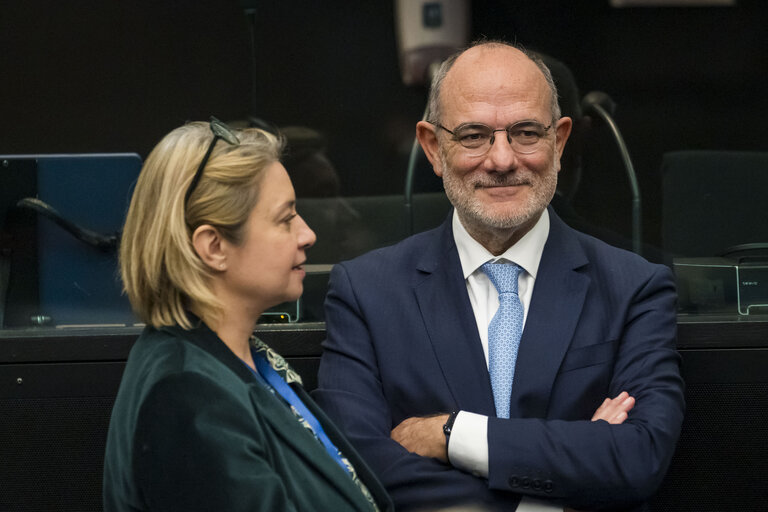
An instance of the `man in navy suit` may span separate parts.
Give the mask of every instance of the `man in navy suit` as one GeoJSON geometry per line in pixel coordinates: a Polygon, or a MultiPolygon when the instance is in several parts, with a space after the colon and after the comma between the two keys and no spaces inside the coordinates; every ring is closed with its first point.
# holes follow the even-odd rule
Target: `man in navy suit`
{"type": "Polygon", "coordinates": [[[480,43],[446,61],[433,79],[428,120],[417,123],[417,135],[455,210],[442,226],[334,267],[326,303],[327,334],[315,397],[376,471],[400,510],[422,510],[469,504],[492,510],[641,509],[663,480],[679,433],[685,407],[676,346],[675,288],[670,270],[570,229],[547,207],[556,189],[560,158],[571,128],[571,119],[560,116],[556,90],[546,65],[505,42],[480,43]],[[517,290],[524,329],[510,370],[514,381],[508,399],[494,402],[495,380],[489,375],[489,325],[499,307],[499,293],[483,269],[487,263],[521,266],[517,290]]]}

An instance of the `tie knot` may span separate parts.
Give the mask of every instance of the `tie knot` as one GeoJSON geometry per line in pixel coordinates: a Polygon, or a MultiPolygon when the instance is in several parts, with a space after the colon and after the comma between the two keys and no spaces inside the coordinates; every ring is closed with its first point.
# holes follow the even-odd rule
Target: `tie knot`
{"type": "Polygon", "coordinates": [[[489,278],[497,290],[499,294],[506,293],[518,293],[518,277],[523,268],[514,263],[506,264],[501,264],[488,262],[482,265],[481,269],[489,278]]]}

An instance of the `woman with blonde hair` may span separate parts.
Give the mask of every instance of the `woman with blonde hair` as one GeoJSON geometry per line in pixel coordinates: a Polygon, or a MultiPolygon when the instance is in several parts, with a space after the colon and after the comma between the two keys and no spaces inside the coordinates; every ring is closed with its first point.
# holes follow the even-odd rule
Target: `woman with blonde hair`
{"type": "Polygon", "coordinates": [[[375,476],[300,385],[300,378],[284,360],[252,334],[259,316],[270,306],[298,299],[303,290],[305,253],[316,237],[295,210],[295,193],[280,159],[282,140],[260,129],[231,130],[213,117],[210,124],[192,122],[169,133],[153,150],[142,169],[127,216],[120,247],[120,267],[125,289],[135,311],[146,327],[131,351],[111,417],[104,468],[104,510],[111,511],[391,510],[391,502],[375,476]]]}

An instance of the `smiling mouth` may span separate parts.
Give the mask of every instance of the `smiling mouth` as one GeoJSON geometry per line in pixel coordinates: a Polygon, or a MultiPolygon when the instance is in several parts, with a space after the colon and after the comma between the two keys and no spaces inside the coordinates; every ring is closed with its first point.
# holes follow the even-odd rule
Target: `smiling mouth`
{"type": "Polygon", "coordinates": [[[510,180],[498,180],[500,181],[486,179],[478,181],[473,185],[477,189],[482,189],[505,188],[511,187],[530,186],[531,182],[526,179],[522,179],[521,180],[519,176],[518,179],[510,180]]]}
{"type": "Polygon", "coordinates": [[[505,202],[519,200],[519,199],[529,185],[526,183],[513,183],[509,184],[501,184],[483,185],[477,186],[475,190],[483,196],[487,201],[496,202],[500,201],[505,202]]]}
{"type": "Polygon", "coordinates": [[[496,192],[500,193],[504,193],[506,191],[515,191],[521,187],[530,186],[530,184],[526,182],[519,183],[493,184],[477,184],[475,187],[476,190],[484,190],[492,193],[496,192]]]}

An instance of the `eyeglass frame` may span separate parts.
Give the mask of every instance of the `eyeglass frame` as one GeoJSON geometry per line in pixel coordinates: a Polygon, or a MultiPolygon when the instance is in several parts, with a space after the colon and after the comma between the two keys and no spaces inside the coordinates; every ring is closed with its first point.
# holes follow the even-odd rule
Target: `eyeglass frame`
{"type": "MultiPolygon", "coordinates": [[[[483,152],[472,155],[470,156],[482,156],[489,152],[495,140],[495,133],[501,131],[506,132],[508,144],[512,145],[512,138],[509,131],[516,126],[533,125],[537,125],[541,126],[544,132],[548,132],[557,122],[553,119],[549,126],[545,126],[537,121],[529,120],[521,121],[508,125],[504,128],[499,129],[495,129],[483,123],[477,122],[471,122],[463,123],[455,127],[453,131],[447,128],[440,123],[430,123],[434,126],[445,131],[451,135],[451,139],[467,150],[478,149],[484,147],[479,145],[477,149],[466,146],[460,141],[455,132],[465,126],[481,126],[490,129],[490,138],[486,148],[483,152]]],[[[522,152],[522,154],[534,154],[538,148],[528,153],[522,152]]],[[[520,152],[517,149],[513,148],[516,152],[520,152]]]]}
{"type": "Polygon", "coordinates": [[[240,140],[235,134],[233,130],[224,123],[213,116],[210,116],[209,127],[214,135],[209,145],[203,158],[200,163],[192,180],[186,191],[184,199],[184,207],[185,211],[190,197],[198,185],[203,173],[204,169],[208,162],[215,146],[218,140],[223,140],[229,144],[235,146],[240,144],[240,140]]]}

